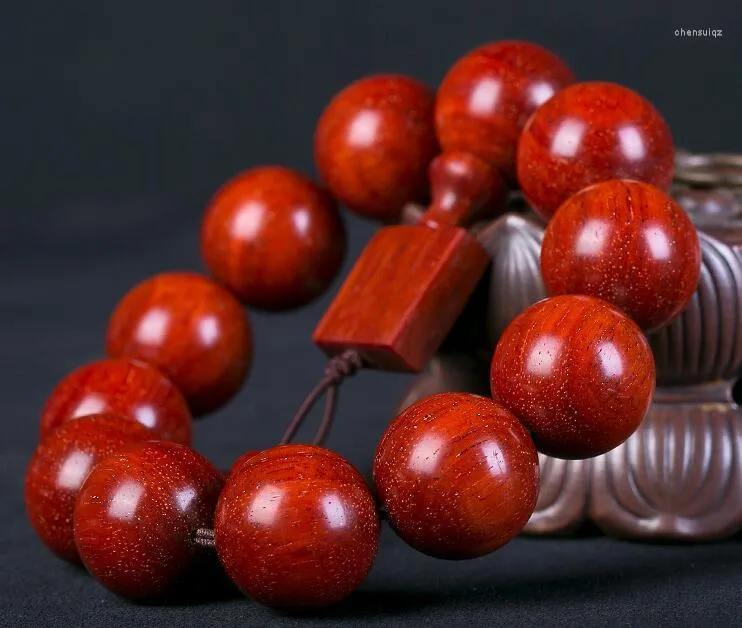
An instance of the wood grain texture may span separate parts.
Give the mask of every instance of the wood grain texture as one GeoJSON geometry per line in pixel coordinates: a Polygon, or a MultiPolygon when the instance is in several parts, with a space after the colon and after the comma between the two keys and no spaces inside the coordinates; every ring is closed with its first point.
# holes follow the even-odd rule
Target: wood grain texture
{"type": "Polygon", "coordinates": [[[521,420],[531,432],[540,452],[559,458],[588,458],[607,452],[626,440],[639,426],[650,405],[655,386],[655,365],[648,342],[636,324],[614,307],[594,297],[563,294],[540,301],[515,318],[502,335],[494,352],[491,368],[492,395],[521,420]]]}
{"type": "Polygon", "coordinates": [[[358,350],[368,367],[396,371],[419,371],[430,360],[463,309],[489,262],[489,258],[476,240],[463,229],[457,227],[395,226],[380,229],[366,247],[337,295],[316,328],[313,337],[314,342],[329,355],[336,355],[348,349],[358,350]]]}
{"type": "Polygon", "coordinates": [[[652,104],[634,91],[616,84],[603,82],[586,82],[572,85],[560,91],[535,112],[524,127],[517,148],[517,175],[519,184],[529,204],[547,221],[567,198],[591,184],[610,179],[633,179],[650,183],[666,191],[671,183],[674,164],[673,142],[668,126],[652,104]]]}
{"type": "Polygon", "coordinates": [[[649,184],[626,180],[609,180],[585,188],[564,202],[548,225],[544,237],[540,260],[543,279],[550,294],[584,294],[600,298],[623,310],[646,332],[660,328],[676,317],[689,302],[697,287],[700,273],[701,255],[698,234],[689,217],[673,199],[661,190],[649,184]]]}
{"type": "Polygon", "coordinates": [[[42,411],[40,434],[42,438],[64,423],[88,415],[102,413],[113,413],[137,422],[152,430],[157,437],[187,445],[191,443],[192,425],[191,415],[185,400],[174,384],[156,369],[144,363],[126,359],[107,359],[86,364],[69,374],[57,385],[48,398],[42,411]]]}
{"type": "Polygon", "coordinates": [[[441,393],[418,401],[400,414],[387,429],[378,447],[373,466],[373,477],[380,500],[394,529],[408,544],[422,552],[439,558],[458,559],[479,557],[498,549],[518,534],[531,515],[536,504],[539,487],[539,472],[536,448],[525,428],[509,411],[488,398],[465,393],[441,393]]]}
{"type": "Polygon", "coordinates": [[[79,557],[74,538],[73,517],[75,502],[82,484],[96,464],[108,455],[133,442],[150,440],[155,437],[152,431],[136,422],[115,414],[103,413],[84,417],[64,424],[50,433],[36,448],[26,473],[24,497],[28,518],[36,534],[48,548],[58,556],[68,561],[79,562],[79,557]]]}
{"type": "Polygon", "coordinates": [[[239,302],[224,288],[203,276],[187,272],[169,272],[156,275],[140,283],[129,291],[117,305],[110,319],[107,332],[107,349],[109,356],[138,359],[153,365],[171,379],[185,397],[194,415],[201,415],[220,408],[239,391],[250,370],[253,352],[252,330],[247,315],[239,302]]]}
{"type": "Polygon", "coordinates": [[[114,453],[99,463],[89,475],[80,491],[74,514],[75,539],[83,564],[102,585],[116,594],[133,599],[157,598],[172,593],[176,586],[188,577],[204,555],[204,550],[192,541],[197,528],[211,527],[215,508],[223,482],[222,474],[203,457],[185,446],[164,442],[151,442],[133,445],[114,453]]]}
{"type": "Polygon", "coordinates": [[[229,575],[241,590],[260,603],[276,607],[310,608],[329,605],[346,597],[361,584],[371,567],[377,552],[380,523],[373,498],[362,476],[343,458],[328,450],[308,445],[285,445],[263,451],[244,463],[238,474],[230,477],[219,500],[215,522],[215,538],[218,555],[229,575]]]}
{"type": "Polygon", "coordinates": [[[462,150],[474,153],[511,179],[515,179],[515,154],[519,135],[532,112],[561,89],[575,81],[571,70],[560,58],[537,44],[520,41],[499,41],[480,46],[459,59],[446,74],[437,92],[435,111],[436,131],[443,150],[462,150]]]}
{"type": "Polygon", "coordinates": [[[244,303],[252,307],[272,311],[294,309],[307,304],[324,293],[337,274],[343,261],[346,248],[345,229],[335,202],[329,195],[301,173],[280,166],[267,166],[247,170],[227,182],[213,197],[207,209],[201,229],[201,250],[203,259],[213,276],[244,303]]]}
{"type": "Polygon", "coordinates": [[[426,177],[429,164],[438,151],[433,122],[434,95],[426,86],[414,79],[400,75],[386,74],[365,77],[347,86],[333,98],[320,117],[315,133],[314,154],[319,175],[332,194],[351,211],[367,218],[388,222],[396,219],[405,203],[423,199],[426,194],[426,177]]]}

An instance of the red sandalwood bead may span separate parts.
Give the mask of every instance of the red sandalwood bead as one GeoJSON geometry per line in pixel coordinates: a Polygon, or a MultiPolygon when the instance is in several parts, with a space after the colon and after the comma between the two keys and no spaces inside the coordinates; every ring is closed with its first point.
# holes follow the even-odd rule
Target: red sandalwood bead
{"type": "Polygon", "coordinates": [[[223,482],[222,474],[203,457],[185,446],[166,442],[151,442],[134,445],[115,453],[101,461],[89,475],[80,492],[74,512],[74,530],[76,543],[84,565],[103,586],[119,595],[133,599],[160,597],[171,592],[177,584],[186,580],[191,569],[197,567],[205,551],[193,542],[194,534],[199,527],[211,527],[214,511],[223,482]]]}
{"type": "Polygon", "coordinates": [[[75,370],[59,383],[46,401],[41,418],[41,437],[68,421],[89,415],[101,413],[113,413],[138,422],[153,431],[157,437],[185,444],[191,444],[191,416],[184,398],[172,383],[156,369],[144,363],[125,359],[107,359],[90,363],[75,370]]]}
{"type": "Polygon", "coordinates": [[[303,445],[285,445],[266,450],[246,461],[237,474],[230,476],[219,500],[215,520],[215,538],[218,555],[230,577],[243,592],[259,602],[268,606],[302,608],[326,606],[343,599],[359,586],[370,569],[377,551],[380,525],[373,498],[363,478],[345,459],[326,449],[303,445]]]}
{"type": "Polygon", "coordinates": [[[617,84],[602,82],[586,82],[572,85],[564,89],[536,110],[527,123],[521,135],[517,151],[517,175],[520,186],[529,204],[545,219],[549,219],[567,198],[591,184],[610,179],[633,179],[647,182],[666,190],[671,183],[674,165],[674,148],[669,128],[659,113],[650,102],[632,90],[617,84]]]}
{"type": "Polygon", "coordinates": [[[397,75],[376,75],[363,78],[347,86],[335,96],[320,117],[315,134],[315,160],[321,178],[336,198],[350,210],[364,217],[389,222],[398,217],[405,203],[425,197],[428,165],[438,151],[433,122],[434,96],[427,87],[413,78],[397,75]]]}
{"type": "Polygon", "coordinates": [[[569,67],[557,56],[540,46],[532,43],[519,41],[500,41],[479,47],[458,60],[447,73],[438,90],[435,109],[435,119],[438,138],[443,150],[462,150],[474,153],[511,179],[515,178],[515,151],[520,133],[532,112],[561,89],[574,82],[575,78],[569,67]]]}
{"type": "Polygon", "coordinates": [[[441,153],[431,163],[429,170],[429,178],[431,190],[431,203],[421,218],[421,223],[435,228],[442,226],[460,227],[469,226],[482,220],[490,220],[505,210],[508,194],[508,186],[498,172],[472,153],[455,151],[441,153]]]}
{"type": "Polygon", "coordinates": [[[561,458],[585,458],[600,455],[618,446],[636,430],[649,408],[655,387],[655,365],[649,344],[637,325],[619,310],[598,298],[578,295],[563,295],[544,299],[527,309],[508,326],[497,344],[491,366],[492,395],[519,418],[531,432],[540,451],[550,456],[561,458]]]}
{"type": "Polygon", "coordinates": [[[593,185],[570,197],[559,209],[546,229],[541,254],[541,267],[545,285],[551,294],[575,293],[596,296],[622,309],[645,331],[653,330],[666,324],[684,309],[696,289],[700,274],[701,255],[698,235],[688,215],[670,196],[650,184],[625,180],[611,180],[593,185]]]}
{"type": "Polygon", "coordinates": [[[240,303],[225,289],[201,275],[185,272],[170,272],[157,275],[142,282],[129,291],[118,304],[110,319],[107,335],[107,347],[109,356],[135,358],[155,366],[171,379],[186,398],[194,415],[201,415],[217,409],[233,397],[240,389],[249,371],[252,360],[252,335],[250,323],[240,303]]]}
{"type": "Polygon", "coordinates": [[[230,468],[226,474],[227,480],[231,477],[240,473],[242,468],[245,463],[255,456],[261,452],[261,450],[249,450],[237,458],[230,468]]]}
{"type": "Polygon", "coordinates": [[[373,466],[373,477],[380,500],[394,529],[408,544],[422,552],[438,558],[458,559],[479,557],[498,549],[517,535],[529,519],[536,505],[539,491],[539,469],[537,451],[527,431],[509,411],[487,398],[467,393],[441,393],[420,400],[402,412],[387,429],[378,447],[373,466]]]}
{"type": "Polygon", "coordinates": [[[108,413],[87,416],[65,424],[50,433],[38,446],[29,465],[25,479],[25,505],[30,522],[41,541],[59,557],[71,561],[79,561],[73,530],[73,515],[75,503],[80,488],[90,472],[101,459],[132,442],[155,439],[153,432],[142,425],[118,415],[108,413]]]}
{"type": "Polygon", "coordinates": [[[292,309],[305,305],[324,293],[337,274],[343,261],[346,247],[345,230],[337,208],[331,197],[305,176],[288,168],[273,166],[247,170],[225,184],[213,198],[207,210],[201,232],[201,249],[203,258],[214,277],[249,306],[272,311],[292,309]]]}

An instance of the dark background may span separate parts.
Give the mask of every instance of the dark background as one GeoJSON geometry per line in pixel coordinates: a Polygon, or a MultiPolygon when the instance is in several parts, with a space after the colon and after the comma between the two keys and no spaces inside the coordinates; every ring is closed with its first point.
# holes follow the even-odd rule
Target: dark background
{"type": "MultiPolygon", "coordinates": [[[[532,2],[458,1],[188,1],[160,3],[150,1],[46,0],[4,5],[0,17],[0,184],[0,319],[2,430],[0,434],[0,624],[11,626],[154,625],[302,625],[327,624],[456,626],[461,625],[738,625],[736,612],[742,608],[742,545],[737,541],[705,546],[649,546],[594,537],[577,540],[518,540],[497,554],[472,562],[444,563],[416,554],[385,530],[378,563],[360,593],[319,619],[278,616],[242,598],[163,607],[138,607],[114,598],[82,573],[56,560],[35,540],[24,518],[21,490],[24,470],[35,444],[40,406],[57,381],[73,368],[102,355],[106,318],[119,297],[134,283],[162,269],[199,269],[198,229],[205,202],[221,182],[245,166],[280,162],[312,173],[312,135],[316,119],[332,94],[354,78],[378,71],[408,72],[435,86],[454,59],[480,43],[503,38],[531,39],[563,55],[581,78],[619,81],[650,97],[671,124],[678,145],[697,150],[742,150],[742,21],[738,1],[653,2],[649,0],[532,2]],[[675,38],[680,28],[723,28],[721,39],[675,38]]],[[[297,404],[316,379],[324,362],[308,338],[330,295],[314,306],[286,316],[253,316],[257,345],[255,368],[246,389],[231,406],[197,425],[196,448],[224,467],[245,449],[275,444],[297,404]]],[[[367,373],[347,384],[330,445],[367,471],[376,444],[408,379],[367,373]]],[[[351,261],[376,227],[350,218],[351,261]]]]}

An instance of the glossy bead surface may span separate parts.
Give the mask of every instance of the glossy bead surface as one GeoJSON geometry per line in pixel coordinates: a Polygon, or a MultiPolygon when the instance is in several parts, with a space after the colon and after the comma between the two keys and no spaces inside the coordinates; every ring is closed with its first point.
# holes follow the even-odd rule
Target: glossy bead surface
{"type": "Polygon", "coordinates": [[[203,259],[215,278],[247,305],[266,310],[287,310],[305,305],[324,293],[337,274],[343,261],[346,247],[345,230],[336,205],[329,195],[302,174],[284,167],[274,166],[247,170],[226,183],[211,200],[201,229],[201,250],[203,259]]]}
{"type": "Polygon", "coordinates": [[[315,161],[321,178],[335,197],[351,211],[367,218],[388,222],[396,219],[405,203],[423,198],[426,194],[428,165],[438,151],[433,122],[434,95],[426,86],[412,78],[399,75],[375,75],[360,79],[346,87],[335,96],[321,115],[315,134],[315,161]]]}
{"type": "Polygon", "coordinates": [[[537,44],[519,41],[501,41],[484,45],[470,52],[455,63],[445,76],[438,90],[435,109],[435,119],[438,138],[443,150],[462,150],[474,153],[511,179],[515,178],[515,154],[519,135],[532,112],[562,88],[574,82],[575,78],[571,70],[560,58],[537,44]]]}
{"type": "Polygon", "coordinates": [[[89,475],[80,492],[74,512],[74,530],[76,543],[83,563],[90,572],[103,586],[119,595],[133,599],[155,598],[166,595],[188,577],[190,568],[196,568],[205,551],[193,542],[194,532],[201,527],[212,527],[214,509],[223,483],[222,474],[200,455],[185,446],[163,441],[137,444],[118,451],[101,461],[89,475]]]}
{"type": "Polygon", "coordinates": [[[420,219],[420,223],[436,228],[442,226],[469,226],[480,221],[492,219],[504,211],[508,195],[508,186],[498,172],[481,159],[471,153],[456,151],[448,151],[440,154],[432,161],[429,170],[429,177],[431,192],[431,203],[420,219]]]}
{"type": "Polygon", "coordinates": [[[228,574],[243,592],[260,603],[276,607],[307,608],[325,606],[343,599],[359,586],[370,569],[377,551],[380,524],[374,501],[364,479],[346,460],[329,450],[307,445],[285,445],[266,450],[248,460],[237,474],[230,477],[220,498],[215,517],[215,538],[218,555],[228,574]]]}
{"type": "Polygon", "coordinates": [[[28,518],[39,538],[59,557],[71,561],[79,561],[73,530],[73,515],[75,503],[80,488],[90,472],[101,459],[130,443],[149,440],[156,438],[152,431],[136,422],[114,414],[99,414],[87,416],[67,423],[50,433],[38,446],[29,465],[25,479],[25,501],[28,518]]]}
{"type": "Polygon", "coordinates": [[[556,458],[587,458],[607,452],[622,443],[637,429],[648,409],[655,389],[655,365],[649,344],[637,325],[618,309],[594,297],[575,295],[564,295],[543,299],[517,316],[505,330],[496,347],[491,364],[491,385],[493,397],[515,414],[531,432],[539,451],[556,458]]]}
{"type": "Polygon", "coordinates": [[[695,228],[685,211],[664,192],[648,184],[634,181],[612,180],[593,185],[570,197],[559,209],[547,227],[541,252],[541,271],[547,290],[552,294],[576,293],[598,297],[622,309],[645,331],[651,331],[666,324],[682,311],[696,290],[700,273],[701,256],[699,239],[695,228]]]}
{"type": "Polygon", "coordinates": [[[565,200],[588,185],[610,179],[632,179],[650,183],[664,190],[670,186],[674,165],[674,148],[669,128],[652,104],[636,92],[617,84],[602,82],[586,82],[572,85],[562,90],[537,110],[528,121],[520,137],[517,152],[517,175],[520,186],[529,204],[547,221],[565,200]]]}
{"type": "Polygon", "coordinates": [[[200,415],[213,411],[226,403],[239,391],[249,371],[252,360],[252,332],[247,316],[240,303],[224,288],[196,273],[170,272],[156,275],[142,282],[129,291],[117,305],[110,319],[107,334],[107,350],[110,357],[127,357],[144,361],[161,370],[183,393],[194,415],[200,415]]]}
{"type": "Polygon", "coordinates": [[[420,400],[402,412],[387,429],[378,447],[373,466],[373,477],[380,500],[394,529],[411,546],[431,556],[452,559],[474,558],[494,551],[512,539],[528,521],[536,505],[539,488],[539,469],[536,448],[526,430],[511,413],[488,398],[466,393],[441,393],[420,400]]]}
{"type": "Polygon", "coordinates": [[[113,413],[136,421],[149,428],[160,438],[186,444],[191,443],[192,420],[186,401],[174,385],[156,369],[144,363],[126,359],[106,359],[87,364],[75,370],[59,383],[48,398],[42,412],[40,433],[42,438],[59,426],[68,421],[92,414],[113,413]]]}

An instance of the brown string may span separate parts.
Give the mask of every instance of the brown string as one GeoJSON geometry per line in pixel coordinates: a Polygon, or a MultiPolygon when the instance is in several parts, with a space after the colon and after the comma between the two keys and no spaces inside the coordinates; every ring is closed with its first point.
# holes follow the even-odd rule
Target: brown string
{"type": "Polygon", "coordinates": [[[322,395],[326,393],[326,399],[323,417],[313,444],[321,445],[329,434],[334,417],[337,402],[339,385],[345,378],[353,375],[364,366],[358,351],[349,350],[338,356],[333,357],[326,366],[323,377],[302,403],[286,430],[280,444],[287,444],[294,438],[314,406],[322,395]]]}

